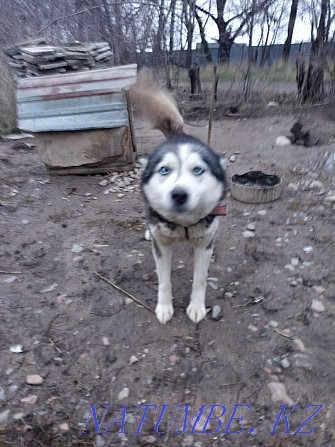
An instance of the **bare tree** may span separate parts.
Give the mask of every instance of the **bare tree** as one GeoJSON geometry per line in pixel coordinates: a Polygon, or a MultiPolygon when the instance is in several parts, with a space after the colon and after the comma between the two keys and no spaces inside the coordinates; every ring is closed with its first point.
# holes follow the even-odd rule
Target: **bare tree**
{"type": "Polygon", "coordinates": [[[186,41],[187,43],[186,64],[186,68],[191,68],[192,64],[192,48],[193,40],[195,25],[194,2],[189,2],[186,0],[182,0],[184,1],[183,10],[183,15],[184,23],[187,33],[186,41]]]}
{"type": "Polygon", "coordinates": [[[243,96],[245,101],[248,101],[250,93],[251,85],[251,68],[253,61],[253,50],[252,52],[253,37],[255,21],[255,16],[254,11],[255,13],[256,0],[252,0],[252,13],[248,27],[249,40],[248,51],[248,55],[247,68],[246,73],[244,79],[243,92],[243,96]]]}
{"type": "Polygon", "coordinates": [[[171,0],[171,13],[170,30],[169,49],[170,57],[172,54],[174,49],[175,35],[175,29],[176,9],[176,4],[177,0],[171,0]]]}
{"type": "Polygon", "coordinates": [[[158,25],[157,30],[154,36],[153,47],[154,57],[157,63],[159,64],[162,62],[164,45],[164,35],[166,19],[165,12],[164,7],[165,9],[165,0],[160,0],[159,6],[158,21],[158,25]]]}
{"type": "Polygon", "coordinates": [[[289,20],[288,24],[287,37],[284,44],[283,51],[283,60],[286,61],[288,60],[290,53],[293,34],[294,29],[296,20],[298,7],[299,3],[299,0],[292,0],[290,14],[289,20]]]}
{"type": "MultiPolygon", "coordinates": [[[[317,22],[316,11],[313,9],[313,18],[311,26],[311,48],[308,66],[308,68],[303,60],[298,60],[297,67],[298,98],[302,102],[316,102],[322,100],[324,93],[324,72],[326,64],[326,53],[325,51],[328,38],[327,34],[326,17],[330,7],[330,0],[321,0],[319,19],[317,22]],[[314,37],[315,22],[317,27],[316,36],[314,37]]],[[[314,0],[312,3],[314,7],[314,0]]]]}
{"type": "Polygon", "coordinates": [[[260,30],[260,39],[259,37],[258,47],[262,46],[261,47],[259,61],[260,66],[264,66],[269,59],[271,48],[277,40],[277,35],[281,32],[282,28],[282,20],[286,10],[287,4],[288,2],[284,1],[280,3],[276,2],[268,6],[262,10],[259,14],[258,27],[260,30]]]}
{"type": "Polygon", "coordinates": [[[206,38],[205,30],[205,26],[202,19],[199,14],[196,8],[194,10],[195,17],[199,28],[199,31],[201,40],[201,44],[205,54],[206,58],[209,63],[212,63],[212,57],[209,48],[208,42],[206,38]]]}
{"type": "Polygon", "coordinates": [[[107,21],[107,25],[109,33],[109,39],[108,39],[112,49],[113,53],[114,64],[118,64],[119,60],[118,59],[119,54],[118,43],[117,39],[114,39],[115,33],[115,32],[112,15],[111,7],[108,1],[109,0],[102,0],[106,16],[107,21]]]}
{"type": "Polygon", "coordinates": [[[253,16],[275,2],[277,0],[258,0],[253,7],[252,2],[246,1],[235,2],[232,0],[216,0],[216,8],[217,14],[215,15],[201,6],[196,6],[199,11],[209,16],[213,20],[217,27],[219,36],[218,40],[219,48],[219,62],[224,63],[230,61],[230,54],[232,46],[238,36],[245,34],[247,26],[253,16]]]}

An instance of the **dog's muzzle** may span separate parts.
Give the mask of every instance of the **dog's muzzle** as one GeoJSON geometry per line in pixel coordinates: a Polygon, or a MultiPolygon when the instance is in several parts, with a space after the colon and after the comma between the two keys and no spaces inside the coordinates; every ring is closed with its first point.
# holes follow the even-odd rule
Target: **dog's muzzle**
{"type": "Polygon", "coordinates": [[[176,210],[180,210],[184,209],[184,206],[188,200],[188,194],[184,189],[180,188],[175,188],[171,193],[171,197],[174,207],[176,210]]]}

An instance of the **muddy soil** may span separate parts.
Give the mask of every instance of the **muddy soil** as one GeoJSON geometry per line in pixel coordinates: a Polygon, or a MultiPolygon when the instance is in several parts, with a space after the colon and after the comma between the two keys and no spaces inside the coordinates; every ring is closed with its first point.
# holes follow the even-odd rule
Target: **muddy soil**
{"type": "MultiPolygon", "coordinates": [[[[273,145],[278,135],[287,135],[296,117],[288,115],[223,120],[214,122],[212,147],[229,158],[229,176],[254,169],[281,175],[283,185],[281,197],[277,201],[260,205],[242,203],[227,197],[228,215],[222,218],[209,272],[207,307],[220,306],[221,318],[214,320],[210,310],[206,319],[196,326],[185,315],[192,279],[192,254],[187,245],[176,246],[173,263],[174,317],[167,325],[160,325],[154,315],[99,278],[96,271],[155,309],[157,283],[150,243],[144,239],[145,225],[144,207],[138,190],[105,193],[116,183],[100,186],[102,180],[110,181],[113,176],[52,176],[41,162],[35,149],[14,149],[10,143],[0,143],[1,189],[0,334],[0,445],[13,447],[96,446],[237,446],[256,447],[335,446],[335,327],[334,206],[335,184],[334,167],[335,145],[311,147],[273,145]],[[188,423],[204,404],[203,415],[193,431],[196,418],[184,428],[185,411],[189,408],[188,423]],[[293,414],[277,422],[283,405],[298,406],[293,414]],[[107,412],[100,428],[95,424],[92,406],[96,409],[96,422],[100,423],[108,405],[107,412]],[[306,419],[319,409],[319,413],[299,429],[306,419]],[[204,427],[210,408],[213,419],[204,427]],[[27,375],[38,375],[37,384],[27,375]]],[[[140,154],[149,153],[164,137],[138,121],[136,135],[140,154]]],[[[186,131],[206,141],[206,122],[194,122],[186,131]]],[[[319,119],[314,119],[330,138],[335,134],[334,122],[319,119]]]]}

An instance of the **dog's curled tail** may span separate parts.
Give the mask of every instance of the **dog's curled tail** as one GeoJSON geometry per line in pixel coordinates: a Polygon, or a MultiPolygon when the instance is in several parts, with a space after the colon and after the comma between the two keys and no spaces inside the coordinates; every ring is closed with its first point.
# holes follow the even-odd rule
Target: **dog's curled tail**
{"type": "Polygon", "coordinates": [[[151,82],[147,77],[140,74],[136,83],[129,90],[131,101],[136,111],[138,111],[152,124],[153,128],[162,131],[166,138],[183,133],[184,121],[172,97],[167,91],[151,82]]]}

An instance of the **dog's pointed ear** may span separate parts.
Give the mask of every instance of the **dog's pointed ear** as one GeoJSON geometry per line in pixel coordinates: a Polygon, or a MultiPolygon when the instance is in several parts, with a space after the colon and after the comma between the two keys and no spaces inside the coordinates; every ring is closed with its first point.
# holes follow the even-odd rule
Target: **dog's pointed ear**
{"type": "Polygon", "coordinates": [[[142,157],[137,161],[140,163],[142,171],[143,170],[145,169],[147,165],[149,160],[148,159],[147,157],[142,157]]]}
{"type": "Polygon", "coordinates": [[[220,156],[220,165],[223,170],[226,170],[228,166],[228,161],[224,156],[220,156]]]}

